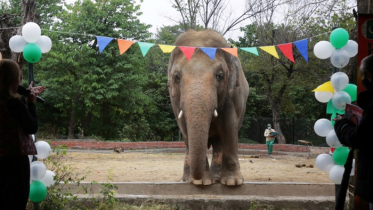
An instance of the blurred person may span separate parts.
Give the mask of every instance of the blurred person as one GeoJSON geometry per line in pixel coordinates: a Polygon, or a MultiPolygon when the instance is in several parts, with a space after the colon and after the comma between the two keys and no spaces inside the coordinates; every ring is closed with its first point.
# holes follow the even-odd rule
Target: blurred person
{"type": "Polygon", "coordinates": [[[344,201],[346,194],[349,176],[352,166],[353,153],[354,149],[357,149],[357,176],[355,186],[355,194],[365,201],[369,203],[370,210],[373,210],[373,155],[372,151],[373,147],[372,131],[373,127],[373,55],[369,55],[361,61],[360,70],[362,82],[367,91],[362,92],[358,95],[357,102],[359,106],[363,109],[363,115],[358,125],[347,119],[339,117],[335,120],[335,131],[341,143],[344,145],[352,148],[348,157],[345,167],[346,172],[345,173],[342,182],[342,189],[336,205],[336,209],[343,209],[344,201]]]}
{"type": "Polygon", "coordinates": [[[267,124],[267,128],[264,133],[264,135],[266,138],[266,143],[267,147],[268,155],[271,155],[273,150],[273,145],[275,140],[275,136],[270,134],[276,132],[272,127],[271,129],[271,124],[267,124]]]}
{"type": "Polygon", "coordinates": [[[12,60],[4,59],[0,61],[0,189],[0,209],[4,210],[11,209],[25,209],[28,201],[30,186],[30,165],[28,155],[33,155],[37,154],[36,149],[31,134],[35,134],[38,129],[38,124],[35,104],[37,95],[45,91],[45,87],[42,86],[34,88],[30,85],[31,94],[25,98],[26,104],[20,100],[20,96],[17,93],[17,89],[22,81],[22,76],[21,71],[17,63],[12,60]]]}

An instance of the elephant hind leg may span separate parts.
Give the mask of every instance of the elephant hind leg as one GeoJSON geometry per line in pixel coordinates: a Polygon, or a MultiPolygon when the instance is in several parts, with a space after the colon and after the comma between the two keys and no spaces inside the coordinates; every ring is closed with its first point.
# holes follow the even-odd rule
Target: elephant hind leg
{"type": "Polygon", "coordinates": [[[190,177],[190,163],[189,156],[190,155],[186,154],[184,162],[184,169],[182,179],[181,181],[186,182],[188,182],[190,177]]]}
{"type": "Polygon", "coordinates": [[[213,175],[215,181],[218,182],[220,181],[222,168],[222,159],[223,153],[219,139],[220,138],[215,138],[210,142],[212,142],[213,150],[212,158],[211,163],[211,172],[213,175]]]}

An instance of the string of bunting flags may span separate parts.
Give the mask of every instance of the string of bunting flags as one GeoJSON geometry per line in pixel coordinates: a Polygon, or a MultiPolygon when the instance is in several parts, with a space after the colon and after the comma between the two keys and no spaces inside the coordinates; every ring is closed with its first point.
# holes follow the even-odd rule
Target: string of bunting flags
{"type": "MultiPolygon", "coordinates": [[[[196,48],[200,49],[208,56],[213,60],[214,60],[217,49],[220,49],[231,54],[236,57],[238,57],[238,49],[248,52],[257,56],[259,56],[258,48],[262,50],[276,58],[279,59],[279,56],[276,50],[276,46],[291,62],[295,63],[293,52],[293,43],[308,64],[308,38],[300,40],[290,43],[269,46],[253,47],[226,48],[197,47],[185,46],[166,45],[162,44],[156,44],[145,42],[136,42],[128,40],[117,39],[118,47],[121,55],[125,53],[133,44],[137,43],[142,53],[144,58],[150,48],[155,45],[159,46],[163,53],[170,53],[177,47],[181,50],[189,61],[192,57],[196,48]]],[[[96,36],[100,54],[107,46],[114,38],[101,36],[96,36]]]]}

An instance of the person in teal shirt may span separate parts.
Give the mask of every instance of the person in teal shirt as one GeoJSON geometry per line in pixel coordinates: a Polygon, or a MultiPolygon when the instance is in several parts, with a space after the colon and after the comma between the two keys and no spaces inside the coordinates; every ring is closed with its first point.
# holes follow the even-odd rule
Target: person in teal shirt
{"type": "Polygon", "coordinates": [[[266,143],[267,147],[268,155],[271,155],[273,150],[273,145],[275,140],[275,136],[273,136],[272,137],[271,132],[276,132],[272,127],[271,129],[271,124],[269,124],[268,123],[267,128],[264,133],[264,135],[266,138],[266,143]]]}

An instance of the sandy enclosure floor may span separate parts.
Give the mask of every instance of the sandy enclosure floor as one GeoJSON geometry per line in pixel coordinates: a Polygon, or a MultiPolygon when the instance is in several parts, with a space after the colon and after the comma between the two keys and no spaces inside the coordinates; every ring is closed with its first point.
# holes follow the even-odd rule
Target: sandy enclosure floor
{"type": "MultiPolygon", "coordinates": [[[[86,174],[87,178],[83,181],[110,181],[110,177],[115,182],[171,182],[180,181],[182,176],[183,170],[184,154],[174,153],[115,153],[90,153],[68,152],[65,158],[65,163],[72,166],[75,172],[81,174],[86,174]]],[[[266,182],[296,182],[319,183],[331,183],[328,176],[328,172],[320,171],[315,165],[315,158],[298,157],[289,155],[274,155],[270,158],[265,155],[260,156],[260,158],[250,158],[250,155],[239,155],[241,170],[244,177],[245,181],[266,182]],[[298,168],[294,166],[299,163],[312,164],[315,168],[298,168]]],[[[208,155],[210,163],[212,155],[208,155]]]]}

